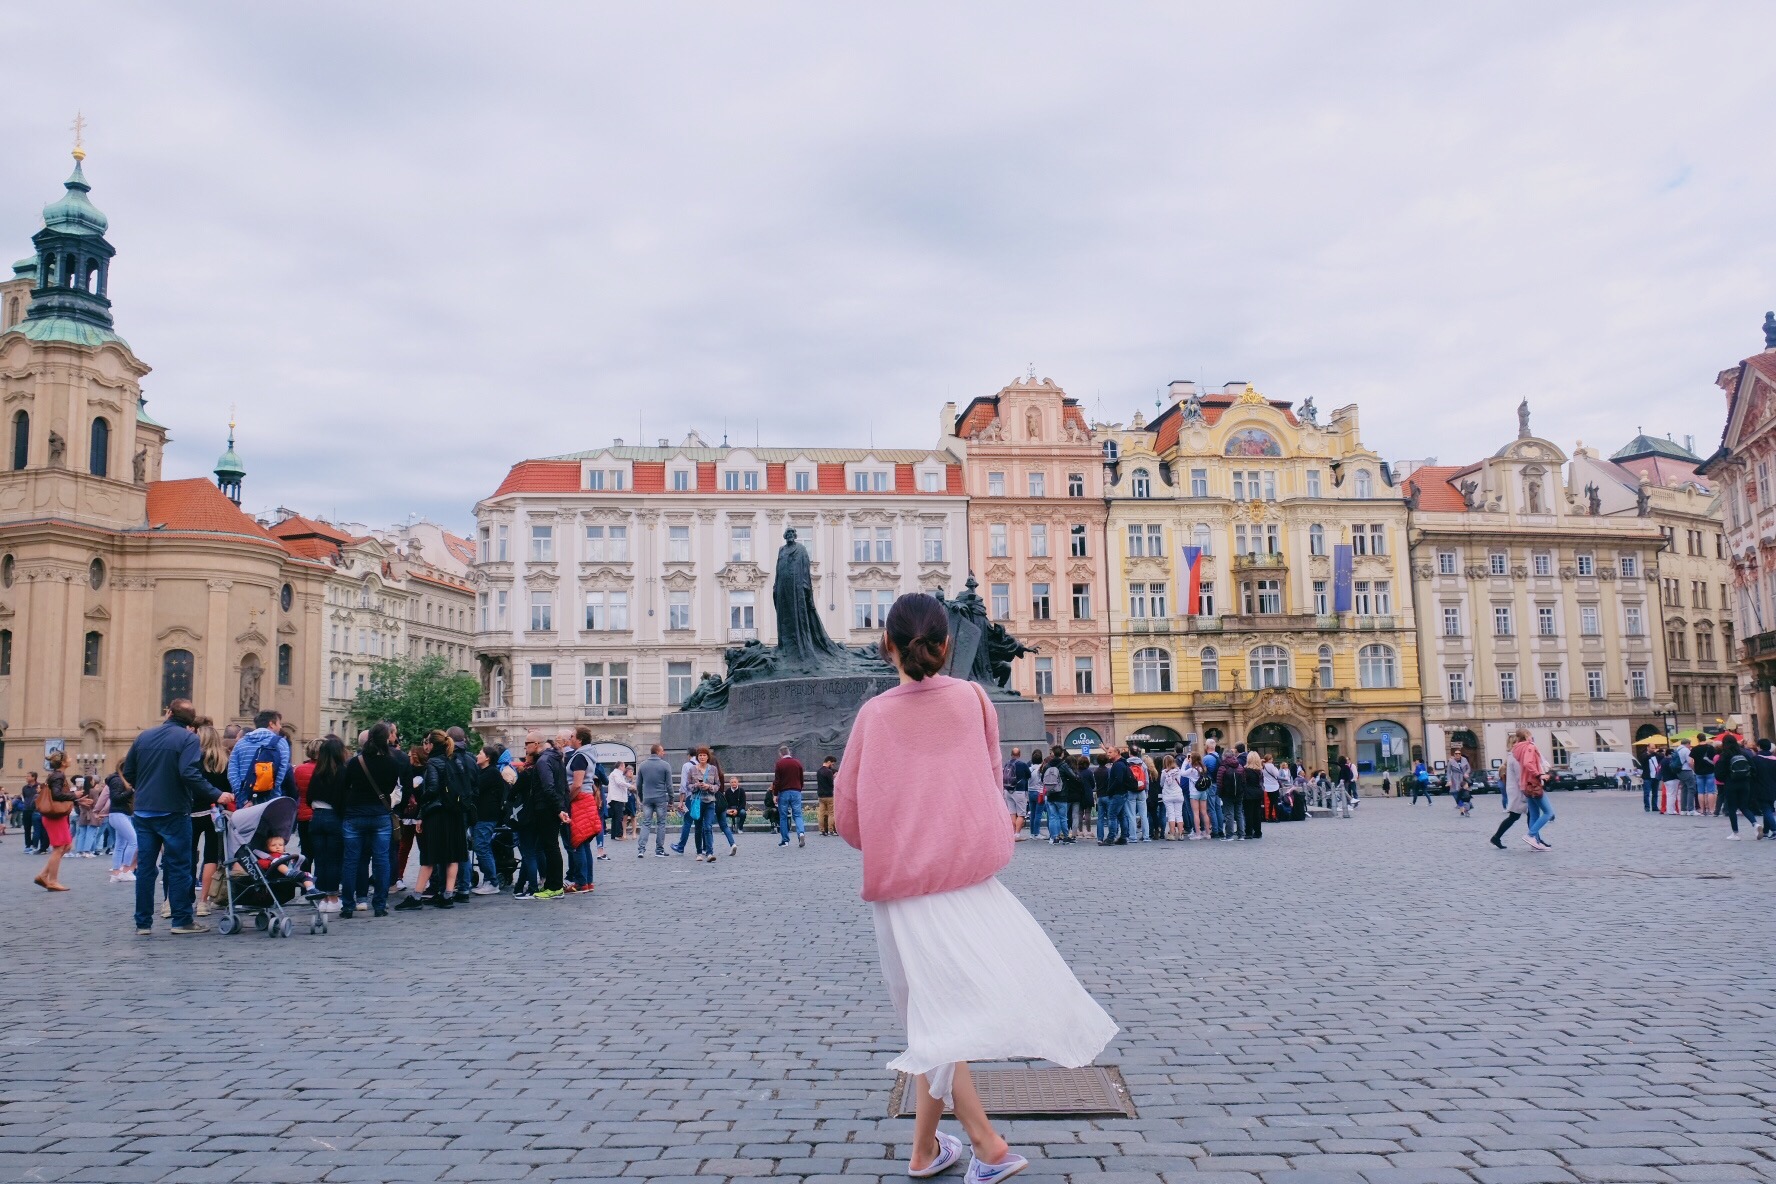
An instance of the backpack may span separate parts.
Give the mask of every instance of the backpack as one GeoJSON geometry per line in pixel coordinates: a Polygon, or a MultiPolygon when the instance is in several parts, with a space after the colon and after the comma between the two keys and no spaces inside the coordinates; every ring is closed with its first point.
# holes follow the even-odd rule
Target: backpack
{"type": "Polygon", "coordinates": [[[1733,755],[1728,762],[1728,776],[1730,781],[1737,785],[1744,785],[1750,782],[1753,770],[1750,758],[1742,752],[1733,755]]]}
{"type": "Polygon", "coordinates": [[[1204,754],[1202,761],[1205,772],[1211,778],[1215,777],[1220,761],[1217,753],[1211,751],[1204,754]]]}
{"type": "Polygon", "coordinates": [[[1675,753],[1668,753],[1663,759],[1660,766],[1662,778],[1668,781],[1674,781],[1679,779],[1681,774],[1681,762],[1675,753]]]}
{"type": "Polygon", "coordinates": [[[1002,783],[1003,789],[1007,792],[1011,792],[1014,786],[1014,781],[1013,772],[1014,762],[1008,759],[1002,766],[1002,783]]]}
{"type": "Polygon", "coordinates": [[[275,791],[278,783],[276,773],[278,751],[278,742],[274,740],[260,745],[253,758],[250,768],[249,792],[255,795],[268,795],[275,791]]]}

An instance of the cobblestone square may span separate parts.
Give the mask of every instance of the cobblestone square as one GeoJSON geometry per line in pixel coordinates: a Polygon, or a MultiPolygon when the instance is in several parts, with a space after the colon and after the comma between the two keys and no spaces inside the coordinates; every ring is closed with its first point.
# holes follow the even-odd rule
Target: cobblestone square
{"type": "MultiPolygon", "coordinates": [[[[804,851],[756,833],[716,865],[636,857],[627,843],[599,866],[596,897],[535,903],[488,897],[456,910],[337,922],[328,936],[133,937],[126,885],[106,885],[104,861],[68,860],[64,897],[37,892],[16,834],[4,842],[6,1024],[0,1036],[0,1180],[181,1181],[898,1179],[911,1123],[886,1118],[899,1032],[875,968],[873,935],[851,850],[812,834],[804,851]]],[[[1558,794],[1551,852],[1487,846],[1499,799],[1481,798],[1474,816],[1370,796],[1354,820],[1268,826],[1261,843],[1155,843],[1124,849],[1021,843],[1006,877],[1123,1029],[1102,1058],[1127,1077],[1139,1118],[1005,1123],[1009,1139],[1034,1161],[1025,1178],[1112,1184],[1186,1180],[1391,1184],[1776,1179],[1769,894],[1776,844],[1727,841],[1719,820],[1647,817],[1636,793],[1558,794]]],[[[1005,983],[1005,1003],[1042,1024],[1045,1005],[1005,983]]]]}

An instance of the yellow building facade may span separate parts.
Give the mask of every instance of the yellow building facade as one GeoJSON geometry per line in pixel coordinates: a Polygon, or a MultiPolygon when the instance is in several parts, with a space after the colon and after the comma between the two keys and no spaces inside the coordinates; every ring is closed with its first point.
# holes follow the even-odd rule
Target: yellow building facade
{"type": "Polygon", "coordinates": [[[1422,750],[1423,726],[1407,546],[1407,505],[1379,456],[1361,444],[1355,407],[1342,408],[1321,423],[1310,399],[1298,410],[1239,383],[1209,393],[1182,381],[1170,385],[1171,402],[1151,423],[1137,415],[1130,426],[1100,425],[1108,505],[1109,622],[1116,739],[1156,748],[1213,738],[1224,748],[1240,743],[1320,769],[1341,753],[1363,772],[1397,771],[1422,750]]]}

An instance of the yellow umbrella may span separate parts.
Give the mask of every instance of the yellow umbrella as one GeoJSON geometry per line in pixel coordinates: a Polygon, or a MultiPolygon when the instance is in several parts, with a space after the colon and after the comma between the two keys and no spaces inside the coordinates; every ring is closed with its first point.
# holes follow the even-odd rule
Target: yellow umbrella
{"type": "Polygon", "coordinates": [[[1672,742],[1668,737],[1659,734],[1655,734],[1638,739],[1634,742],[1635,746],[1652,744],[1661,745],[1669,744],[1672,742]]]}

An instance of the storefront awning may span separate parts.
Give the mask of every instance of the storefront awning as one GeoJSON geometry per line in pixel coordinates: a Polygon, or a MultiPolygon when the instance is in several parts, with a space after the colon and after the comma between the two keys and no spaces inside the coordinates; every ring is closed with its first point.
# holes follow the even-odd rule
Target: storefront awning
{"type": "Polygon", "coordinates": [[[1552,732],[1552,738],[1554,743],[1569,753],[1578,749],[1570,733],[1557,730],[1552,732]]]}
{"type": "Polygon", "coordinates": [[[1598,729],[1595,733],[1599,751],[1622,751],[1621,741],[1613,731],[1608,729],[1598,729]]]}

